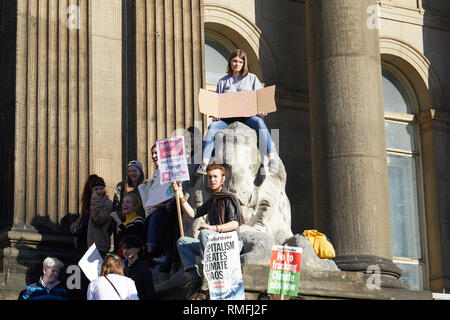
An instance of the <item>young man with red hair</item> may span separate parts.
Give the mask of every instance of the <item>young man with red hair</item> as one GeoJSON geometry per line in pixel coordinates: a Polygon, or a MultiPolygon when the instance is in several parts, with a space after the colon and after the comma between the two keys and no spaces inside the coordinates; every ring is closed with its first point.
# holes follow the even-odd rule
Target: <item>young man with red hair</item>
{"type": "MultiPolygon", "coordinates": [[[[190,289],[187,295],[187,299],[199,290],[202,285],[202,281],[195,263],[195,256],[199,256],[203,260],[203,253],[210,234],[238,231],[239,227],[244,222],[241,212],[239,201],[236,196],[228,192],[224,185],[227,174],[226,170],[223,166],[216,164],[212,164],[207,167],[207,179],[208,185],[212,192],[211,198],[206,201],[197,209],[193,209],[184,197],[183,191],[180,183],[173,182],[174,189],[180,199],[182,210],[190,218],[195,219],[208,214],[208,223],[202,224],[199,228],[200,231],[198,239],[187,237],[182,237],[176,242],[180,257],[186,271],[190,272],[192,278],[191,282],[190,289]]],[[[239,240],[240,248],[242,248],[242,241],[239,240]]]]}

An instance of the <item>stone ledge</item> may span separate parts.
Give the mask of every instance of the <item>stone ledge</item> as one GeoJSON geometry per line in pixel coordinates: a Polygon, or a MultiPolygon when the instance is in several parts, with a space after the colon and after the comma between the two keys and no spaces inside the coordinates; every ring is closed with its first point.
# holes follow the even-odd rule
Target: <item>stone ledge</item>
{"type": "MultiPolygon", "coordinates": [[[[432,300],[432,293],[427,291],[415,291],[404,288],[391,287],[388,281],[383,282],[389,285],[389,287],[384,286],[382,281],[381,289],[369,289],[366,284],[368,276],[361,272],[329,271],[300,271],[299,295],[306,299],[354,299],[377,300],[432,300]]],[[[256,297],[258,293],[267,289],[267,283],[270,269],[269,266],[257,265],[243,265],[243,270],[244,284],[248,298],[256,297]]]]}
{"type": "MultiPolygon", "coordinates": [[[[405,289],[389,288],[373,289],[371,290],[367,288],[366,283],[367,275],[359,272],[325,271],[301,271],[300,278],[299,295],[306,300],[414,300],[433,300],[432,293],[427,291],[416,291],[405,289]]],[[[246,294],[246,300],[256,300],[258,293],[267,289],[267,284],[269,272],[269,266],[242,264],[244,283],[246,294]]],[[[27,280],[25,274],[12,274],[0,273],[0,300],[16,300],[20,291],[25,288],[27,280]]],[[[178,300],[183,299],[186,288],[177,287],[176,283],[160,289],[169,296],[163,300],[178,300]]],[[[173,282],[169,278],[164,282],[173,282]]],[[[184,280],[185,275],[180,275],[184,280]]],[[[292,297],[286,297],[287,300],[292,297]]]]}

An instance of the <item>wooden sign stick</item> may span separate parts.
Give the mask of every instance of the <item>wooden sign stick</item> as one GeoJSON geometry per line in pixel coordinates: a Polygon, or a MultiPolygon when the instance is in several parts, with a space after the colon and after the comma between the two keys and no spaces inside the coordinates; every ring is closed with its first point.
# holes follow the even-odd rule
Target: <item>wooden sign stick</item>
{"type": "Polygon", "coordinates": [[[180,199],[178,195],[178,193],[176,193],[176,201],[178,217],[178,220],[180,232],[180,237],[184,237],[184,232],[181,213],[180,199]]]}

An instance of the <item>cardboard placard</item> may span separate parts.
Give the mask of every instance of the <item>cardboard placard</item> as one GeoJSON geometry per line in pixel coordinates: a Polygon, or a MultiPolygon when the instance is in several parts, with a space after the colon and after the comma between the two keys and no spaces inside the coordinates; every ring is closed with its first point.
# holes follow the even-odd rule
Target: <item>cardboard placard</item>
{"type": "Polygon", "coordinates": [[[233,92],[220,94],[206,90],[200,88],[199,99],[199,110],[204,114],[218,118],[249,117],[257,115],[259,113],[270,113],[276,111],[275,96],[275,85],[260,89],[251,91],[233,92]]]}

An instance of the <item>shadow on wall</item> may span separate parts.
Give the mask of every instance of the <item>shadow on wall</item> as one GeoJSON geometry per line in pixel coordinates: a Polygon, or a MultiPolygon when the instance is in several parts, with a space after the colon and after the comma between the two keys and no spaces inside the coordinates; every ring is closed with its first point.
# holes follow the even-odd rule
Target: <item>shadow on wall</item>
{"type": "MultiPolygon", "coordinates": [[[[61,221],[60,225],[53,224],[48,217],[38,217],[34,218],[31,224],[34,229],[29,229],[14,227],[11,232],[12,236],[9,254],[5,254],[3,258],[3,272],[6,276],[6,284],[11,292],[19,292],[24,289],[26,285],[37,282],[42,275],[42,262],[47,257],[53,257],[57,258],[63,262],[64,266],[60,273],[59,280],[64,283],[72,273],[67,274],[67,268],[71,265],[76,265],[84,253],[84,251],[75,249],[73,237],[69,231],[69,227],[77,218],[79,214],[67,214],[61,221]],[[11,276],[25,274],[25,283],[14,280],[8,281],[8,279],[15,279],[11,276]]],[[[72,290],[71,293],[75,299],[82,298],[85,293],[80,290],[72,290]]]]}
{"type": "Polygon", "coordinates": [[[137,134],[136,123],[137,119],[136,112],[137,105],[136,86],[136,1],[122,0],[122,34],[123,38],[122,55],[122,87],[123,89],[122,100],[122,165],[123,179],[126,178],[128,159],[132,160],[137,158],[137,134]]]}
{"type": "Polygon", "coordinates": [[[275,84],[277,88],[276,99],[278,112],[267,115],[265,121],[270,131],[278,130],[278,142],[277,149],[286,169],[287,175],[286,192],[291,204],[291,226],[293,233],[300,233],[307,229],[313,229],[314,225],[312,209],[313,200],[312,189],[312,178],[308,97],[306,38],[306,28],[305,5],[304,1],[297,1],[255,0],[255,18],[257,27],[262,31],[262,37],[259,45],[260,49],[259,57],[266,86],[275,84]]]}
{"type": "Polygon", "coordinates": [[[13,221],[14,199],[14,148],[15,126],[15,99],[16,69],[16,60],[15,51],[16,47],[17,1],[0,0],[0,41],[1,43],[0,52],[0,133],[2,140],[0,146],[0,167],[2,171],[0,175],[0,202],[2,205],[0,217],[0,230],[7,228],[12,225],[13,221]]]}

